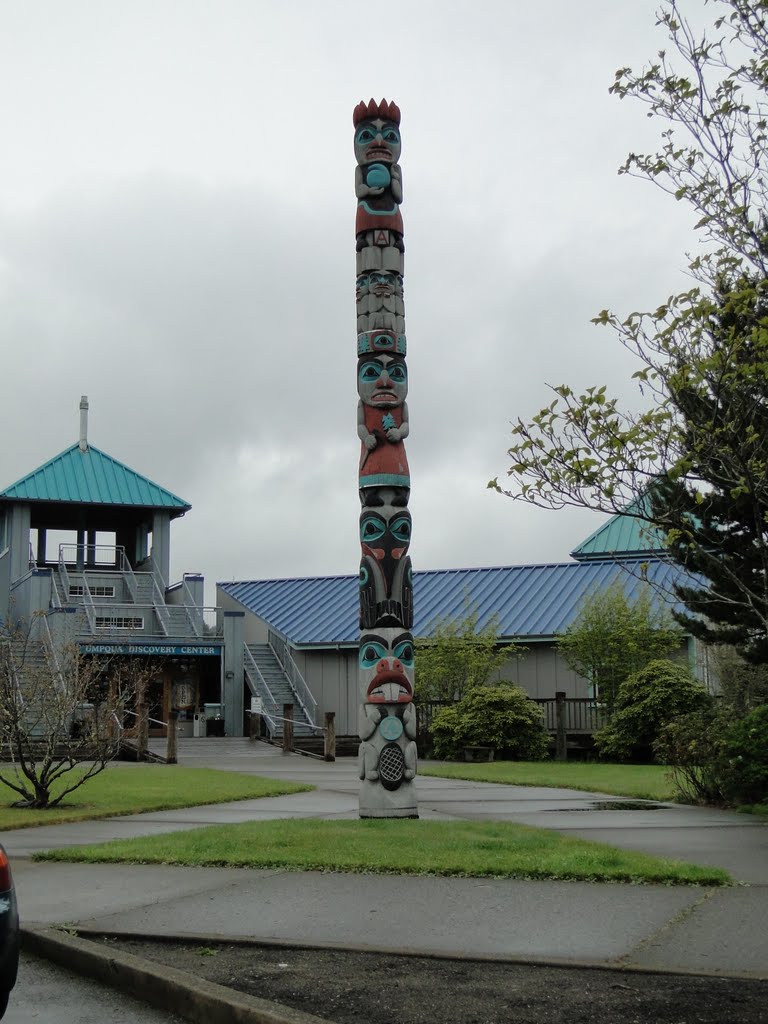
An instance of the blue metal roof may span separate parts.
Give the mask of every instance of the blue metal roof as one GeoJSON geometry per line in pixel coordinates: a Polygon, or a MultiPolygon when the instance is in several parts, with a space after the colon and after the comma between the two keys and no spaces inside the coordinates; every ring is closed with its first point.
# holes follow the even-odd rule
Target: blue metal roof
{"type": "MultiPolygon", "coordinates": [[[[681,577],[681,569],[667,562],[650,558],[641,569],[636,561],[626,567],[616,560],[576,562],[518,566],[423,571],[414,573],[414,635],[428,636],[437,618],[462,618],[468,605],[477,611],[480,629],[496,614],[501,638],[545,639],[562,633],[575,618],[585,597],[618,581],[631,601],[644,589],[655,583],[666,589],[681,577]]],[[[353,645],[358,642],[358,576],[342,576],[219,583],[219,588],[284,635],[296,646],[353,645]]],[[[649,591],[654,602],[661,600],[652,586],[649,591]]]]}
{"type": "Polygon", "coordinates": [[[0,492],[0,499],[143,507],[168,510],[178,516],[192,508],[186,501],[91,445],[83,452],[76,443],[37,469],[0,492]]]}

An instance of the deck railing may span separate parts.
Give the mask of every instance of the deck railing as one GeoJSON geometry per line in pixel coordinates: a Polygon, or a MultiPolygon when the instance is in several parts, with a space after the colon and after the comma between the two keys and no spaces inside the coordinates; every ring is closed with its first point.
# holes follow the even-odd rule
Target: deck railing
{"type": "MultiPolygon", "coordinates": [[[[564,727],[566,734],[592,735],[608,722],[609,715],[605,706],[591,698],[567,698],[563,701],[564,727]]],[[[455,701],[441,700],[416,702],[418,729],[419,735],[431,733],[434,716],[444,707],[453,705],[455,701]]],[[[557,733],[557,699],[553,698],[529,698],[540,707],[544,726],[552,734],[557,733]]]]}

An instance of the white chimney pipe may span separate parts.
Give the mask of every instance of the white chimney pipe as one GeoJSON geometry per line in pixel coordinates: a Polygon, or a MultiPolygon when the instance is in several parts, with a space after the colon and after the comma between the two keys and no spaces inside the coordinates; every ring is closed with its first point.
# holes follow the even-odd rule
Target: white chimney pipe
{"type": "Polygon", "coordinates": [[[80,451],[84,452],[88,451],[87,429],[88,427],[88,410],[89,406],[87,396],[82,396],[80,403],[80,430],[79,447],[80,451]]]}

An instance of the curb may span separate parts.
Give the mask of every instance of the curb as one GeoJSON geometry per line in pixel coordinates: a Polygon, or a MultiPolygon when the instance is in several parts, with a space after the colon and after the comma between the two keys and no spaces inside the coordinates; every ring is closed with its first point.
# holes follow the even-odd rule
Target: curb
{"type": "Polygon", "coordinates": [[[321,1018],[272,1002],[256,998],[204,980],[186,972],[115,950],[106,950],[102,945],[53,928],[21,927],[22,949],[52,961],[69,970],[101,982],[142,1000],[159,1009],[172,1012],[196,1024],[334,1024],[326,1018],[321,1018]]]}

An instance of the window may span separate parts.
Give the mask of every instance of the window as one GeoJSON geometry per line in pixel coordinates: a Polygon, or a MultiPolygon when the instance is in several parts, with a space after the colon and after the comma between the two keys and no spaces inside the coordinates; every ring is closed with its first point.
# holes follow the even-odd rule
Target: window
{"type": "Polygon", "coordinates": [[[144,618],[137,616],[125,616],[115,615],[113,616],[96,616],[95,623],[97,629],[144,629],[144,618]]]}
{"type": "MultiPolygon", "coordinates": [[[[115,585],[90,585],[89,589],[92,597],[105,598],[115,598],[115,585]]],[[[80,584],[70,584],[69,589],[69,593],[70,597],[80,597],[84,595],[84,586],[80,584]]]]}

